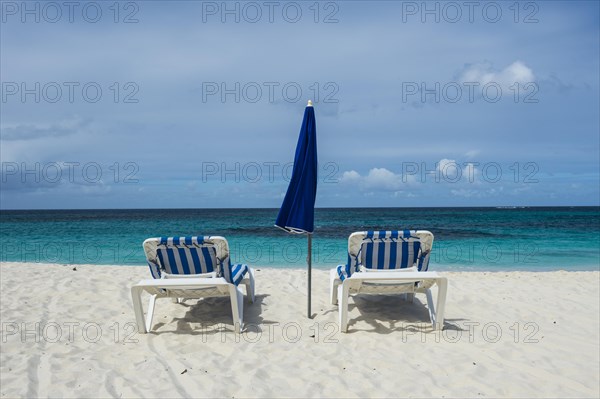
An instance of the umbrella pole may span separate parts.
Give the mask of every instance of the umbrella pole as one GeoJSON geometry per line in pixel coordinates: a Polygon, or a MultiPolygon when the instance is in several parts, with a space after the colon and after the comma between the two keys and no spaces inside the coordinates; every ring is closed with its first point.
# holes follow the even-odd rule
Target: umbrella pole
{"type": "Polygon", "coordinates": [[[308,271],[308,315],[309,320],[312,316],[311,309],[311,278],[312,256],[312,234],[308,233],[308,253],[307,257],[308,271]]]}

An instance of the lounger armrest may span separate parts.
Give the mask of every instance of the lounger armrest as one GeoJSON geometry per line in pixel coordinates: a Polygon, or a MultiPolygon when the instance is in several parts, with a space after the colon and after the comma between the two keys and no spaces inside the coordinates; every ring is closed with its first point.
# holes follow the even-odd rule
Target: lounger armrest
{"type": "Polygon", "coordinates": [[[393,271],[380,271],[378,272],[358,272],[353,274],[347,279],[367,281],[389,280],[404,281],[408,282],[413,281],[418,281],[432,279],[446,279],[436,272],[419,272],[407,271],[403,272],[393,271]]]}
{"type": "Polygon", "coordinates": [[[187,278],[183,279],[149,279],[141,280],[133,287],[147,287],[169,289],[195,289],[201,286],[211,286],[228,285],[229,283],[223,278],[187,278]]]}
{"type": "Polygon", "coordinates": [[[209,279],[218,277],[216,272],[212,272],[203,274],[168,274],[163,272],[161,278],[166,279],[173,279],[198,278],[202,278],[209,279]]]}
{"type": "Polygon", "coordinates": [[[418,272],[418,269],[416,265],[408,268],[388,269],[372,269],[366,268],[363,266],[360,267],[360,272],[371,273],[401,273],[414,272],[418,272]]]}

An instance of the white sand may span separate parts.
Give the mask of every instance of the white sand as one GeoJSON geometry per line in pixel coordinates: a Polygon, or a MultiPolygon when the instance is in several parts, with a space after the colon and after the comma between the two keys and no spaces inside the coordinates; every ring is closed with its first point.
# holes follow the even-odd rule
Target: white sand
{"type": "Polygon", "coordinates": [[[424,296],[418,296],[412,305],[397,297],[363,296],[351,300],[349,334],[337,332],[337,308],[328,303],[328,272],[319,269],[313,272],[313,310],[316,314],[313,320],[306,319],[306,273],[301,270],[281,270],[262,268],[257,273],[257,302],[251,305],[245,304],[245,320],[249,331],[237,337],[232,331],[230,306],[227,298],[174,304],[169,300],[158,300],[153,333],[143,335],[133,332],[134,320],[129,287],[140,279],[150,277],[146,267],[77,266],[74,272],[72,266],[6,263],[0,265],[2,338],[0,396],[5,397],[427,397],[600,397],[599,272],[495,273],[444,273],[450,278],[444,333],[431,332],[424,296]]]}

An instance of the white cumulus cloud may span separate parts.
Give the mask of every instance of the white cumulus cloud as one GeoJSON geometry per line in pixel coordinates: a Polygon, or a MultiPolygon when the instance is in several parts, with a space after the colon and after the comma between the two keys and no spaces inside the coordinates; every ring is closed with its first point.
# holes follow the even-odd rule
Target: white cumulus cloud
{"type": "Polygon", "coordinates": [[[346,183],[357,182],[361,177],[359,173],[353,170],[349,171],[345,171],[342,175],[340,181],[346,183]]]}
{"type": "Polygon", "coordinates": [[[364,176],[360,175],[359,173],[353,170],[343,172],[340,181],[344,183],[357,185],[362,191],[399,191],[410,181],[415,178],[412,176],[406,176],[403,182],[402,175],[393,172],[385,168],[373,168],[364,176]]]}
{"type": "Polygon", "coordinates": [[[462,72],[459,79],[463,83],[478,83],[483,86],[487,84],[498,84],[503,89],[507,90],[516,83],[523,85],[529,83],[535,82],[536,78],[531,68],[521,61],[518,60],[498,71],[490,62],[485,62],[468,64],[462,72]]]}

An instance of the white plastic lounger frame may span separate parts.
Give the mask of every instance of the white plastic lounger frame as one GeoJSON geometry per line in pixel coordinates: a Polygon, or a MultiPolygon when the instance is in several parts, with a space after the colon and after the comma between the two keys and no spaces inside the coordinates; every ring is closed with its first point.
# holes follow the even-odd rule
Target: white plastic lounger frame
{"type": "Polygon", "coordinates": [[[229,248],[225,238],[218,236],[206,236],[204,237],[185,237],[151,238],[144,241],[143,247],[154,279],[141,280],[131,288],[132,297],[138,332],[145,333],[151,330],[156,298],[173,298],[175,303],[187,298],[196,299],[219,296],[230,296],[235,333],[239,333],[243,327],[243,293],[238,285],[244,285],[250,302],[254,302],[254,270],[246,265],[230,265],[229,248]],[[151,294],[145,319],[141,298],[143,291],[151,294]],[[161,256],[159,250],[171,252],[161,256]],[[196,273],[204,270],[208,273],[196,273]]]}
{"type": "Polygon", "coordinates": [[[436,273],[427,271],[429,256],[433,242],[433,235],[430,231],[418,230],[420,231],[380,232],[357,232],[350,235],[348,242],[348,261],[351,267],[344,265],[330,271],[330,295],[331,303],[339,305],[339,315],[340,331],[347,332],[348,325],[348,303],[350,294],[408,294],[411,303],[415,293],[426,293],[430,319],[434,330],[439,330],[443,329],[445,305],[447,290],[447,278],[436,273]],[[372,242],[374,235],[376,241],[378,236],[385,237],[388,247],[380,249],[380,260],[377,255],[361,253],[365,243],[372,242]],[[390,242],[397,242],[389,237],[400,238],[409,244],[401,247],[402,254],[395,254],[390,263],[390,242]],[[437,305],[434,306],[430,288],[434,285],[438,286],[437,305]],[[340,267],[350,271],[350,276],[344,273],[343,282],[340,276],[340,267]],[[376,263],[364,267],[368,257],[376,263]],[[403,264],[400,268],[393,267],[394,262],[398,265],[403,264]],[[395,261],[396,257],[404,259],[395,261]],[[413,247],[417,252],[412,252],[413,247]],[[408,255],[409,261],[405,260],[408,255]]]}

